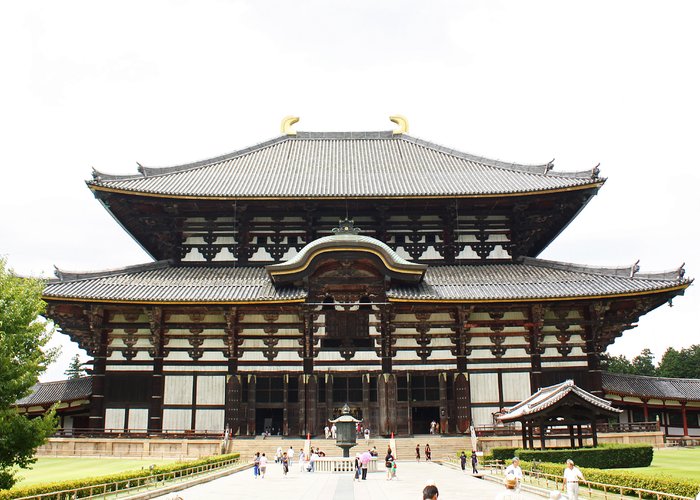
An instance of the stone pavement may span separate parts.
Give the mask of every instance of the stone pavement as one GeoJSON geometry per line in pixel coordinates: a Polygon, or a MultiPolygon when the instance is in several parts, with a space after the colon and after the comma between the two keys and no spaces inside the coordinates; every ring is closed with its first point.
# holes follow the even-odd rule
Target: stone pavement
{"type": "MultiPolygon", "coordinates": [[[[354,482],[352,474],[307,473],[299,471],[298,463],[294,463],[287,477],[283,477],[280,465],[273,463],[268,465],[266,478],[254,479],[252,469],[237,473],[175,493],[157,497],[162,500],[171,500],[178,496],[185,500],[251,499],[260,500],[397,500],[422,499],[421,492],[428,480],[432,480],[440,490],[439,500],[470,499],[500,499],[506,490],[499,484],[475,478],[458,470],[432,463],[408,461],[399,461],[397,469],[398,480],[386,481],[384,472],[370,473],[366,481],[354,482]]],[[[526,500],[541,498],[524,492],[519,498],[526,500]]]]}

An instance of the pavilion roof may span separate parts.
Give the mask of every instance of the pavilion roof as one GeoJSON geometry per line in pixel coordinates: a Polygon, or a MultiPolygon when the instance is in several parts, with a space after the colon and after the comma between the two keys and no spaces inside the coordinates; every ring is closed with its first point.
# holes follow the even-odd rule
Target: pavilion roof
{"type": "MultiPolygon", "coordinates": [[[[515,263],[479,265],[428,266],[421,284],[394,286],[386,293],[391,301],[441,301],[488,302],[624,296],[676,290],[680,292],[692,282],[682,276],[682,272],[650,274],[635,274],[632,268],[593,268],[531,258],[525,258],[515,263]]],[[[206,303],[284,302],[300,302],[306,299],[306,290],[291,286],[274,286],[264,267],[204,266],[173,266],[167,260],[153,263],[94,273],[72,273],[57,271],[58,279],[48,281],[44,291],[44,298],[48,300],[85,300],[111,302],[206,303]]]]}
{"type": "Polygon", "coordinates": [[[573,380],[568,380],[559,384],[541,389],[513,407],[506,409],[506,413],[497,418],[502,421],[509,421],[528,420],[539,414],[544,414],[548,410],[560,405],[566,400],[567,404],[579,402],[598,410],[602,413],[619,413],[623,411],[610,406],[612,405],[606,400],[593,395],[574,384],[573,380]]]}
{"type": "Polygon", "coordinates": [[[602,386],[605,394],[615,394],[621,396],[634,396],[642,398],[685,401],[700,401],[700,379],[669,378],[622,374],[603,372],[602,377],[602,386]]]}
{"type": "Polygon", "coordinates": [[[92,377],[80,377],[80,378],[48,382],[41,382],[34,385],[31,389],[31,393],[27,396],[17,401],[15,405],[24,407],[46,405],[58,402],[66,402],[84,399],[88,399],[92,393],[92,377]]]}
{"type": "Polygon", "coordinates": [[[239,151],[198,162],[163,168],[140,167],[138,175],[111,175],[96,171],[88,185],[94,190],[169,197],[231,199],[446,197],[470,197],[523,194],[599,187],[604,181],[598,174],[598,167],[582,172],[554,172],[551,164],[529,165],[502,162],[472,155],[403,134],[389,132],[299,132],[295,135],[285,135],[239,151]]]}

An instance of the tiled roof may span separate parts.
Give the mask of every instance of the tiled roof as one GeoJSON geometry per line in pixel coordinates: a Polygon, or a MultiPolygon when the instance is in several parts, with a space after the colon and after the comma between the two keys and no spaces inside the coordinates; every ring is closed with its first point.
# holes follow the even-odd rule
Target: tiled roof
{"type": "Polygon", "coordinates": [[[65,402],[88,399],[92,393],[92,377],[81,377],[81,378],[50,382],[38,383],[33,386],[31,390],[31,394],[17,401],[15,405],[26,407],[52,404],[60,401],[65,402]]]}
{"type": "Polygon", "coordinates": [[[623,396],[633,396],[658,399],[696,401],[700,401],[700,379],[680,379],[632,375],[603,372],[602,377],[603,390],[607,394],[615,394],[623,396]]]}
{"type": "MultiPolygon", "coordinates": [[[[461,300],[466,301],[565,298],[615,295],[668,289],[691,283],[678,273],[648,274],[631,277],[620,269],[598,269],[528,258],[516,263],[428,267],[421,284],[396,286],[388,291],[389,299],[402,300],[461,300]]],[[[290,301],[306,299],[306,291],[288,286],[274,287],[264,267],[172,267],[165,261],[150,264],[92,274],[57,272],[59,279],[50,281],[44,289],[44,298],[65,298],[113,301],[201,302],[290,301]]]]}
{"type": "Polygon", "coordinates": [[[688,283],[679,272],[654,274],[632,275],[630,268],[594,268],[532,258],[523,258],[517,263],[429,267],[422,282],[415,286],[396,286],[390,292],[391,297],[398,300],[503,300],[600,296],[635,293],[665,289],[688,283]]]}
{"type": "Polygon", "coordinates": [[[282,136],[252,147],[208,160],[174,167],[160,168],[139,167],[140,175],[114,176],[95,171],[90,185],[97,189],[106,188],[129,192],[191,197],[256,198],[473,196],[547,191],[589,186],[593,187],[602,182],[596,168],[583,172],[553,172],[551,164],[523,165],[502,162],[474,156],[405,135],[395,135],[390,132],[355,132],[325,133],[300,132],[295,136],[282,136]]]}
{"type": "Polygon", "coordinates": [[[512,407],[507,409],[506,413],[498,417],[501,421],[512,421],[522,419],[545,410],[555,405],[569,395],[573,395],[607,412],[615,412],[619,413],[623,411],[610,406],[612,405],[606,400],[593,395],[582,389],[576,386],[572,380],[568,380],[559,384],[541,389],[523,401],[512,407]]]}

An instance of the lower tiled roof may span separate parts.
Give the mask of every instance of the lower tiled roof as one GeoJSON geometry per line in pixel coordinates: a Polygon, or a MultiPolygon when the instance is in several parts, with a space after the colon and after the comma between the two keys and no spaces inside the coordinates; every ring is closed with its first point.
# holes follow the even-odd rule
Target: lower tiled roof
{"type": "MultiPolygon", "coordinates": [[[[388,299],[400,301],[500,301],[599,297],[642,293],[682,288],[691,282],[680,274],[636,275],[616,269],[598,269],[528,258],[516,263],[440,266],[431,266],[426,270],[423,281],[419,284],[395,286],[388,291],[388,299]]],[[[172,267],[164,261],[106,272],[74,274],[59,272],[59,279],[48,282],[44,292],[44,299],[63,299],[132,302],[202,302],[215,303],[300,301],[306,298],[306,290],[289,286],[274,287],[264,267],[206,267],[192,266],[172,267]]]]}
{"type": "Polygon", "coordinates": [[[680,379],[644,376],[603,372],[602,377],[603,390],[608,394],[614,394],[624,396],[633,396],[647,398],[671,400],[700,401],[700,379],[680,379]]]}
{"type": "Polygon", "coordinates": [[[92,377],[81,377],[81,378],[49,382],[39,383],[35,384],[31,390],[31,394],[17,401],[15,405],[26,407],[32,406],[49,405],[60,401],[64,402],[88,399],[92,393],[92,377]]]}

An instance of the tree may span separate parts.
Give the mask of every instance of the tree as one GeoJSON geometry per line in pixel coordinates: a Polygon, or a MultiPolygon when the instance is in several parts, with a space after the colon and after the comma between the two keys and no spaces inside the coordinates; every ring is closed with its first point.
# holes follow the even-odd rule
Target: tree
{"type": "Polygon", "coordinates": [[[76,354],[72,359],[67,369],[64,373],[69,379],[77,379],[82,377],[86,374],[82,363],[78,354],[76,354]]]}
{"type": "Polygon", "coordinates": [[[632,364],[624,355],[612,356],[608,354],[601,354],[601,368],[604,370],[612,373],[629,374],[633,373],[633,369],[632,364]]]}
{"type": "Polygon", "coordinates": [[[700,378],[700,343],[686,348],[684,348],[679,351],[671,347],[664,354],[659,365],[659,375],[664,377],[677,378],[700,378]]]}
{"type": "Polygon", "coordinates": [[[52,324],[40,318],[45,309],[45,304],[41,299],[43,284],[41,280],[21,278],[6,268],[6,261],[0,258],[0,489],[10,488],[16,481],[15,466],[25,468],[35,462],[34,452],[55,431],[56,421],[54,410],[50,411],[40,418],[30,419],[20,414],[12,405],[19,399],[28,395],[32,386],[37,382],[39,376],[56,356],[56,350],[45,349],[54,329],[52,324]]]}
{"type": "Polygon", "coordinates": [[[646,348],[641,351],[641,353],[634,358],[631,363],[632,367],[632,373],[636,375],[655,376],[657,375],[657,369],[654,363],[654,356],[650,349],[646,348]]]}

